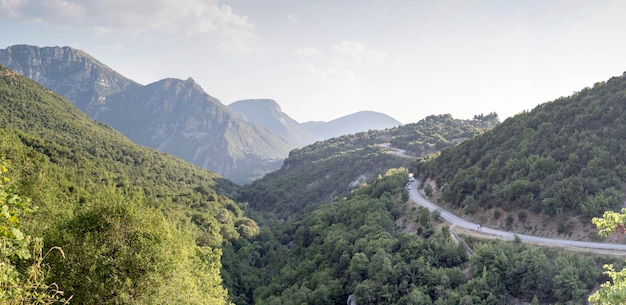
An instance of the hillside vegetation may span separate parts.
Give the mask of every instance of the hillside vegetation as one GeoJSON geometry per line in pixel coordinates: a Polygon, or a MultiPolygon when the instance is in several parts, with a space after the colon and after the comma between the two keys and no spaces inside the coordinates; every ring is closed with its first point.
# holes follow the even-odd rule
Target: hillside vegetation
{"type": "Polygon", "coordinates": [[[320,204],[294,222],[269,222],[271,230],[263,230],[261,234],[251,239],[240,239],[225,249],[224,258],[231,267],[224,272],[224,280],[237,304],[344,304],[350,299],[361,305],[380,304],[515,304],[522,302],[538,304],[584,304],[588,294],[599,281],[599,265],[616,260],[600,259],[577,254],[543,249],[522,244],[491,241],[472,241],[473,255],[468,257],[465,242],[456,243],[450,236],[449,229],[436,214],[407,202],[408,192],[404,187],[407,180],[407,169],[391,169],[366,186],[362,186],[346,197],[320,204]],[[416,222],[415,230],[407,231],[405,222],[416,222]]]}
{"type": "Polygon", "coordinates": [[[424,179],[434,179],[441,190],[441,198],[450,205],[471,212],[481,208],[501,208],[507,210],[526,210],[562,220],[566,216],[584,216],[584,222],[588,224],[591,217],[601,216],[603,211],[621,206],[624,200],[624,183],[626,176],[626,93],[626,76],[612,78],[608,81],[596,83],[592,88],[586,88],[568,97],[564,97],[538,106],[530,112],[525,112],[508,119],[491,131],[449,150],[444,150],[439,157],[418,164],[416,171],[424,179]]]}
{"type": "Polygon", "coordinates": [[[415,124],[410,124],[383,130],[372,130],[355,134],[351,134],[322,141],[292,151],[280,170],[273,172],[245,187],[238,200],[249,203],[254,210],[273,213],[281,217],[288,217],[306,211],[308,207],[332,200],[336,197],[346,196],[354,188],[373,182],[390,168],[412,166],[416,158],[425,156],[445,147],[453,146],[467,139],[483,133],[498,123],[497,114],[491,114],[486,118],[471,120],[454,119],[450,114],[429,116],[415,124]],[[407,150],[408,158],[401,158],[390,153],[390,149],[382,144],[389,144],[395,148],[407,150]]]}
{"type": "Polygon", "coordinates": [[[485,131],[497,123],[497,115],[478,116],[473,120],[455,120],[450,115],[430,116],[414,125],[335,138],[293,151],[281,170],[241,189],[219,176],[171,156],[134,144],[107,126],[96,123],[63,98],[0,65],[0,203],[3,207],[0,219],[0,273],[3,279],[0,302],[25,303],[15,296],[43,294],[50,303],[64,299],[76,304],[345,304],[349,298],[360,305],[389,304],[582,304],[595,286],[607,279],[599,274],[599,266],[616,260],[528,246],[518,242],[463,240],[457,242],[439,216],[411,203],[405,187],[409,173],[406,166],[418,166],[425,174],[436,161],[496,133],[485,131]],[[411,158],[395,155],[386,143],[410,150],[411,158]],[[454,146],[435,159],[437,149],[454,146]],[[416,165],[415,159],[436,160],[416,165]],[[229,199],[237,196],[243,204],[229,199]],[[32,282],[33,274],[42,277],[32,282]],[[474,250],[468,255],[467,244],[474,250]]]}
{"type": "Polygon", "coordinates": [[[235,185],[217,175],[201,169],[179,159],[134,144],[109,127],[95,123],[66,100],[35,83],[0,66],[0,155],[10,162],[8,176],[16,193],[30,200],[34,212],[21,218],[22,230],[32,236],[43,237],[44,249],[60,247],[65,255],[53,250],[47,257],[50,269],[48,280],[56,283],[75,304],[153,304],[161,303],[212,304],[226,304],[228,297],[220,276],[222,243],[259,233],[255,221],[245,217],[240,206],[226,196],[235,191],[235,185]]]}

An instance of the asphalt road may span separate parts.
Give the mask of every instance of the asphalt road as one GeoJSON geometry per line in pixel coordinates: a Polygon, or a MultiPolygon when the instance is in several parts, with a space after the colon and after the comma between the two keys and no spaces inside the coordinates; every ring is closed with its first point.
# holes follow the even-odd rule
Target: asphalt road
{"type": "MultiPolygon", "coordinates": [[[[512,240],[517,236],[524,242],[568,247],[572,247],[592,249],[600,249],[626,251],[626,244],[602,243],[548,238],[536,236],[514,233],[495,229],[483,226],[479,231],[482,233],[498,236],[504,239],[512,240]]],[[[418,190],[419,182],[415,181],[408,184],[410,187],[409,192],[411,200],[420,205],[429,209],[429,211],[439,210],[441,217],[452,225],[476,231],[478,231],[478,224],[463,219],[429,201],[420,194],[418,190]]]]}

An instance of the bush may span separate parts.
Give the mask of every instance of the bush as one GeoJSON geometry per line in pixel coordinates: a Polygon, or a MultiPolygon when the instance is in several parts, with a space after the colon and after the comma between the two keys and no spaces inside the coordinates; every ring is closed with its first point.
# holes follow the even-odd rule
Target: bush
{"type": "Polygon", "coordinates": [[[514,224],[514,219],[512,215],[509,214],[505,219],[506,226],[508,227],[512,226],[513,222],[514,224]]]}

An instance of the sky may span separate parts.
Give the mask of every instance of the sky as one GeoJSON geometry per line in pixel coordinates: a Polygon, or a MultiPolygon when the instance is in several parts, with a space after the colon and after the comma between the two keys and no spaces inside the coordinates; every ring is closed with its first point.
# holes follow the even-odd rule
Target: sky
{"type": "Polygon", "coordinates": [[[382,112],[405,124],[412,123],[432,114],[452,114],[455,118],[470,119],[476,114],[497,112],[501,120],[610,78],[622,75],[626,69],[626,1],[474,0],[262,0],[0,0],[0,49],[17,44],[43,46],[68,46],[83,50],[123,75],[144,85],[169,77],[184,79],[191,77],[208,93],[227,105],[238,100],[264,98],[274,99],[284,112],[299,122],[327,121],[362,110],[382,112]]]}

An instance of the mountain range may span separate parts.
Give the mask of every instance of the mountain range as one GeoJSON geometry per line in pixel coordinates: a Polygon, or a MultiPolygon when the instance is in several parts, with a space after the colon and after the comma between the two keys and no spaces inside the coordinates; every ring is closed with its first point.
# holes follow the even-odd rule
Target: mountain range
{"type": "Polygon", "coordinates": [[[361,111],[326,122],[313,121],[303,123],[304,127],[318,137],[318,139],[324,140],[343,135],[372,130],[380,130],[401,125],[401,123],[388,115],[379,112],[369,111],[361,111]]]}
{"type": "MultiPolygon", "coordinates": [[[[626,76],[616,77],[498,123],[497,115],[477,116],[472,120],[454,120],[450,115],[430,116],[415,124],[342,136],[292,150],[280,169],[243,187],[173,156],[138,145],[109,126],[94,121],[60,95],[0,65],[0,164],[10,179],[1,179],[0,191],[33,200],[17,200],[8,195],[0,198],[4,210],[22,205],[35,207],[30,215],[14,213],[1,226],[19,225],[29,237],[43,237],[44,250],[53,247],[42,266],[48,275],[39,277],[57,285],[75,304],[345,304],[347,299],[362,304],[582,304],[606,279],[599,266],[618,263],[622,259],[530,246],[520,239],[510,242],[481,239],[458,234],[459,240],[451,238],[452,228],[441,222],[439,213],[413,205],[405,188],[410,171],[422,182],[424,193],[462,216],[511,231],[559,234],[561,238],[580,238],[580,224],[602,211],[622,206],[626,173],[626,114],[625,108],[626,76]]],[[[3,254],[3,266],[18,266],[8,277],[24,283],[35,259],[18,258],[9,251],[3,254]]],[[[185,104],[195,99],[195,82],[167,79],[150,85],[189,94],[185,104]]],[[[116,95],[144,94],[128,89],[105,97],[115,109],[125,99],[116,95]]],[[[154,107],[147,102],[123,109],[138,112],[154,107]]],[[[10,248],[11,235],[3,234],[3,243],[10,248]]],[[[28,241],[15,235],[11,241],[28,241]]],[[[100,109],[103,118],[108,110],[100,109]]]]}
{"type": "Polygon", "coordinates": [[[388,115],[382,113],[371,111],[362,111],[337,118],[327,122],[319,121],[312,121],[299,123],[283,112],[276,101],[269,99],[252,99],[234,102],[227,107],[241,114],[250,122],[262,126],[287,139],[295,142],[303,146],[318,141],[355,133],[371,130],[381,130],[401,125],[401,123],[388,115]]]}
{"type": "Polygon", "coordinates": [[[209,95],[192,79],[182,80],[169,78],[146,85],[142,85],[123,76],[83,51],[67,47],[41,47],[25,45],[16,45],[0,50],[0,63],[21,74],[62,95],[93,119],[107,124],[120,131],[136,143],[175,155],[204,168],[214,171],[237,183],[249,183],[278,168],[291,150],[318,140],[351,132],[396,126],[401,123],[382,115],[371,117],[360,116],[356,120],[349,116],[326,123],[299,124],[281,111],[277,103],[266,100],[252,100],[236,102],[227,107],[217,99],[209,95]]]}

